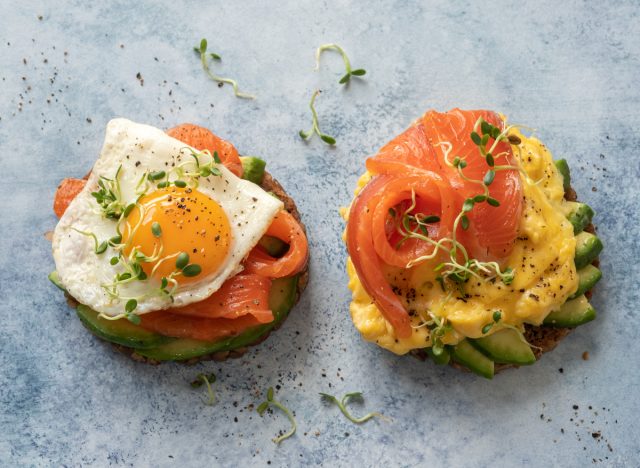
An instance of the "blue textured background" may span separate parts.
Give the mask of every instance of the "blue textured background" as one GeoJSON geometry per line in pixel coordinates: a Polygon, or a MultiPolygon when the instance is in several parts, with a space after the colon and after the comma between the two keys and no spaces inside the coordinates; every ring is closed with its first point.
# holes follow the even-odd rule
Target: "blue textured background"
{"type": "Polygon", "coordinates": [[[0,290],[2,317],[0,331],[0,461],[2,465],[276,465],[538,466],[637,465],[640,455],[638,364],[639,244],[640,8],[637,1],[599,2],[432,2],[277,2],[150,2],[0,2],[0,216],[0,290]],[[600,317],[577,331],[534,366],[500,374],[492,381],[388,353],[360,340],[349,320],[339,206],[347,204],[365,158],[427,109],[490,107],[508,115],[512,121],[535,127],[556,156],[569,159],[579,195],[596,209],[599,232],[607,246],[601,262],[604,275],[593,301],[600,317]],[[116,115],[166,128],[184,121],[200,122],[234,143],[243,154],[259,154],[298,202],[308,227],[312,253],[312,282],[294,313],[279,332],[241,359],[218,364],[144,366],[127,359],[85,331],[61,295],[45,278],[54,265],[44,233],[57,223],[50,206],[57,183],[66,176],[83,176],[98,154],[106,122],[116,115]],[[318,391],[342,392],[364,390],[366,403],[355,411],[380,410],[393,420],[355,426],[319,401],[318,391]],[[239,80],[242,89],[259,95],[256,101],[241,101],[206,78],[191,48],[203,37],[223,59],[216,69],[239,80]],[[279,412],[260,418],[249,405],[258,403],[268,385],[281,385],[275,395],[295,411],[299,427],[297,435],[278,447],[269,440],[288,423],[279,412]],[[365,80],[355,80],[347,90],[337,84],[343,66],[337,55],[324,55],[321,72],[313,72],[315,46],[335,41],[347,48],[354,66],[369,70],[365,80]],[[309,125],[308,100],[315,87],[325,91],[316,102],[323,129],[339,140],[335,149],[315,139],[305,145],[296,133],[309,125]],[[217,373],[218,405],[208,408],[187,382],[203,370],[217,373]]]}

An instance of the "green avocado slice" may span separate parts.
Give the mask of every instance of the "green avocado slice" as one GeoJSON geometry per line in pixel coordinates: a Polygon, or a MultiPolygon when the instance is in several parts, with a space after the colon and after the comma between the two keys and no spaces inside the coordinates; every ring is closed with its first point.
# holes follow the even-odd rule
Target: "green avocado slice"
{"type": "Polygon", "coordinates": [[[572,224],[576,235],[583,231],[590,223],[595,213],[593,209],[588,205],[583,203],[568,201],[567,203],[571,209],[570,213],[566,217],[572,224]]]}
{"type": "Polygon", "coordinates": [[[58,272],[55,270],[48,275],[48,279],[58,288],[61,290],[66,292],[66,289],[62,283],[59,276],[58,272]]]}
{"type": "Polygon", "coordinates": [[[243,174],[242,178],[250,181],[258,185],[261,185],[264,177],[266,162],[259,158],[251,156],[244,156],[240,158],[243,168],[243,174]]]}
{"type": "Polygon", "coordinates": [[[490,335],[476,339],[470,340],[472,344],[494,361],[501,363],[508,363],[520,365],[528,365],[532,364],[536,361],[535,356],[530,347],[523,339],[522,334],[518,331],[510,328],[506,328],[490,335]]]}
{"type": "Polygon", "coordinates": [[[600,280],[602,276],[602,272],[598,268],[590,264],[577,271],[579,281],[578,290],[568,299],[574,299],[582,295],[594,287],[596,283],[600,280]]]}
{"type": "Polygon", "coordinates": [[[568,164],[565,159],[560,159],[554,161],[556,167],[563,179],[563,187],[566,192],[571,186],[571,182],[570,169],[568,164]]]}
{"type": "Polygon", "coordinates": [[[591,233],[583,231],[576,236],[575,263],[576,267],[578,270],[590,264],[599,254],[603,248],[603,244],[599,237],[591,233]]]}
{"type": "Polygon", "coordinates": [[[432,347],[428,347],[426,350],[430,358],[438,365],[446,365],[450,363],[451,354],[448,347],[444,347],[439,354],[434,353],[432,347]]]}
{"type": "Polygon", "coordinates": [[[594,309],[590,304],[585,296],[582,295],[574,299],[567,301],[559,310],[551,312],[544,320],[543,325],[562,328],[567,327],[575,327],[586,323],[595,319],[596,313],[594,309]]]}
{"type": "Polygon", "coordinates": [[[452,356],[455,361],[463,365],[473,372],[488,379],[492,379],[494,375],[494,361],[493,361],[478,350],[466,339],[463,340],[453,347],[453,354],[452,356]]]}
{"type": "Polygon", "coordinates": [[[299,275],[273,280],[269,301],[271,309],[274,315],[274,322],[254,327],[237,336],[221,340],[210,342],[188,339],[177,339],[157,347],[149,349],[140,349],[136,351],[139,355],[159,361],[181,361],[216,352],[228,351],[249,345],[256,341],[263,335],[283,321],[295,303],[299,275]]]}
{"type": "Polygon", "coordinates": [[[282,257],[289,249],[289,245],[283,241],[275,237],[265,235],[259,240],[258,244],[264,248],[270,256],[278,258],[282,257]]]}
{"type": "Polygon", "coordinates": [[[76,309],[77,314],[84,326],[97,336],[105,340],[131,348],[138,349],[152,348],[173,340],[172,338],[163,336],[144,329],[130,322],[126,319],[109,320],[99,317],[99,313],[84,305],[79,304],[76,309]]]}

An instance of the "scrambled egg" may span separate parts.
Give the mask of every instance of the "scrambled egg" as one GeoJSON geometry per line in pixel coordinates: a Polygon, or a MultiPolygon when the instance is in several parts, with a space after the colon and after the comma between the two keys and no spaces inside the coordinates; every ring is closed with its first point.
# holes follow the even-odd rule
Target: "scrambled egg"
{"type": "MultiPolygon", "coordinates": [[[[525,137],[517,131],[510,132],[521,138],[521,145],[511,147],[528,177],[522,176],[524,201],[518,236],[513,250],[505,265],[515,269],[515,278],[508,287],[500,281],[490,282],[469,280],[465,285],[466,299],[442,290],[433,270],[439,260],[423,263],[407,270],[389,267],[385,271],[389,281],[409,312],[414,330],[411,337],[404,339],[396,337],[393,327],[388,323],[362,286],[350,259],[346,263],[350,280],[348,285],[352,293],[350,311],[353,322],[365,340],[373,342],[397,354],[405,354],[413,349],[431,347],[430,330],[423,323],[430,318],[426,311],[446,319],[452,328],[443,339],[444,344],[455,344],[466,337],[475,338],[483,336],[482,328],[493,321],[493,312],[500,309],[502,316],[500,322],[491,328],[490,334],[499,331],[505,324],[523,329],[524,323],[539,325],[552,310],[557,310],[578,287],[578,278],[574,263],[576,243],[572,226],[565,217],[569,210],[564,198],[563,181],[553,162],[552,155],[540,141],[533,137],[525,137]]],[[[367,172],[359,179],[357,193],[369,180],[371,175],[367,172]]]]}

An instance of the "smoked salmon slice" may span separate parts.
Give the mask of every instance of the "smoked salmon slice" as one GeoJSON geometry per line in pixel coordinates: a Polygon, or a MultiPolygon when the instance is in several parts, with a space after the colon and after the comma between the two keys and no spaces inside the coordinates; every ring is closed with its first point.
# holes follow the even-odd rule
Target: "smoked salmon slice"
{"type": "MultiPolygon", "coordinates": [[[[402,224],[402,215],[411,205],[415,196],[416,208],[411,212],[429,216],[436,216],[440,221],[431,223],[426,227],[429,237],[435,240],[448,236],[450,232],[449,228],[453,223],[454,216],[453,206],[443,201],[443,196],[447,196],[450,189],[447,182],[433,172],[426,171],[419,176],[396,177],[389,179],[384,187],[384,191],[377,196],[373,210],[371,229],[375,250],[378,255],[386,264],[403,268],[411,261],[421,256],[433,252],[433,245],[422,240],[414,239],[403,240],[398,234],[398,224],[402,224]],[[392,225],[395,235],[390,235],[388,224],[392,225]],[[390,217],[390,209],[394,213],[394,217],[390,217]],[[403,201],[402,207],[398,208],[403,201]]],[[[414,223],[410,223],[410,227],[415,230],[414,223]]]]}
{"type": "Polygon", "coordinates": [[[179,140],[188,145],[201,151],[207,150],[213,155],[216,151],[223,165],[238,177],[242,177],[243,169],[238,152],[234,146],[229,142],[217,136],[207,129],[193,124],[185,123],[165,131],[168,135],[179,140]]]}
{"type": "Polygon", "coordinates": [[[378,198],[391,178],[390,176],[377,176],[372,179],[360,192],[352,204],[349,214],[346,237],[348,250],[357,273],[364,287],[379,308],[385,318],[393,327],[398,337],[407,339],[411,334],[411,329],[409,315],[400,301],[393,291],[382,270],[382,262],[375,250],[371,229],[373,209],[378,198]]]}
{"type": "Polygon", "coordinates": [[[54,212],[59,219],[62,216],[71,202],[82,190],[86,184],[86,180],[83,179],[67,178],[61,182],[56,191],[53,208],[54,212]]]}
{"type": "Polygon", "coordinates": [[[279,278],[293,275],[300,271],[306,264],[308,257],[308,244],[306,236],[300,225],[294,217],[283,209],[276,216],[264,235],[278,238],[289,245],[288,251],[280,258],[271,257],[262,247],[256,246],[249,254],[245,262],[246,272],[273,278],[279,278]]]}
{"type": "Polygon", "coordinates": [[[147,330],[169,337],[182,338],[188,338],[205,341],[211,341],[237,335],[252,327],[262,324],[256,318],[251,315],[245,315],[235,319],[218,318],[214,319],[187,316],[165,311],[161,311],[140,315],[141,320],[140,326],[147,330]]]}
{"type": "MultiPolygon", "coordinates": [[[[476,123],[481,118],[500,129],[504,129],[504,122],[497,113],[484,110],[464,111],[457,108],[445,113],[430,111],[425,114],[422,120],[430,145],[434,147],[437,158],[443,173],[446,174],[460,197],[457,202],[460,209],[465,198],[471,197],[482,192],[480,184],[469,182],[461,178],[457,170],[446,164],[445,154],[451,162],[456,156],[468,163],[463,172],[467,178],[481,181],[490,167],[470,137],[476,123]]],[[[489,188],[490,196],[499,201],[500,205],[496,207],[483,203],[477,204],[469,214],[470,227],[467,232],[459,232],[462,241],[467,247],[473,257],[483,261],[505,259],[510,253],[517,234],[522,206],[522,189],[519,171],[514,169],[496,171],[494,179],[489,188]]],[[[509,143],[499,142],[492,154],[497,166],[513,166],[515,161],[509,143]]],[[[492,145],[493,141],[491,138],[487,145],[488,150],[492,145]]]]}
{"type": "Polygon", "coordinates": [[[386,174],[391,175],[395,174],[406,175],[413,172],[419,173],[425,170],[430,171],[439,172],[439,166],[434,149],[429,143],[425,129],[423,124],[420,123],[412,126],[382,147],[374,157],[367,159],[366,164],[367,170],[374,174],[386,174]]]}
{"type": "Polygon", "coordinates": [[[171,309],[173,313],[185,316],[207,318],[221,318],[234,319],[249,314],[253,316],[259,323],[269,323],[273,321],[273,314],[269,307],[269,296],[272,279],[253,274],[238,274],[225,282],[221,288],[208,298],[202,301],[190,304],[184,307],[171,309]]]}

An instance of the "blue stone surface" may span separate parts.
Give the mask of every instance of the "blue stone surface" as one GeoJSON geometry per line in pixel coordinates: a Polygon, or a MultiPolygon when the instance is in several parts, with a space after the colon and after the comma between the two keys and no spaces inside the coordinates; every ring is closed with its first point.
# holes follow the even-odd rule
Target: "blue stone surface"
{"type": "Polygon", "coordinates": [[[336,1],[165,2],[0,1],[0,207],[2,231],[0,238],[0,428],[0,466],[299,466],[633,466],[640,460],[639,296],[640,6],[637,1],[593,2],[336,1]],[[599,318],[576,331],[532,367],[507,371],[490,380],[387,352],[363,341],[350,324],[339,207],[348,204],[364,159],[430,107],[443,110],[454,107],[495,109],[532,128],[556,155],[570,161],[575,189],[597,212],[598,231],[607,246],[600,262],[604,275],[593,300],[599,318]],[[234,143],[242,154],[260,155],[298,203],[307,224],[312,254],[311,282],[295,311],[278,332],[240,359],[222,363],[145,365],[130,360],[88,333],[46,276],[54,267],[45,233],[56,225],[51,199],[61,178],[84,176],[98,155],[107,121],[118,115],[164,128],[186,121],[203,124],[234,143]],[[341,393],[363,390],[366,402],[353,412],[382,411],[391,421],[374,420],[357,427],[320,401],[318,392],[341,393]],[[192,49],[203,36],[223,59],[214,69],[239,80],[241,89],[259,96],[254,102],[235,98],[229,85],[220,88],[205,76],[192,49]],[[270,439],[289,424],[280,412],[260,416],[254,411],[268,387],[277,385],[276,397],[295,411],[298,433],[277,447],[270,439]],[[320,72],[313,72],[315,47],[330,41],[345,46],[355,67],[367,68],[367,76],[341,88],[342,62],[337,54],[324,54],[320,72]],[[323,91],[316,104],[323,130],[338,139],[335,149],[315,138],[304,144],[297,133],[310,125],[308,99],[315,88],[323,91]],[[216,372],[217,405],[203,405],[204,390],[188,386],[197,372],[216,372]]]}

